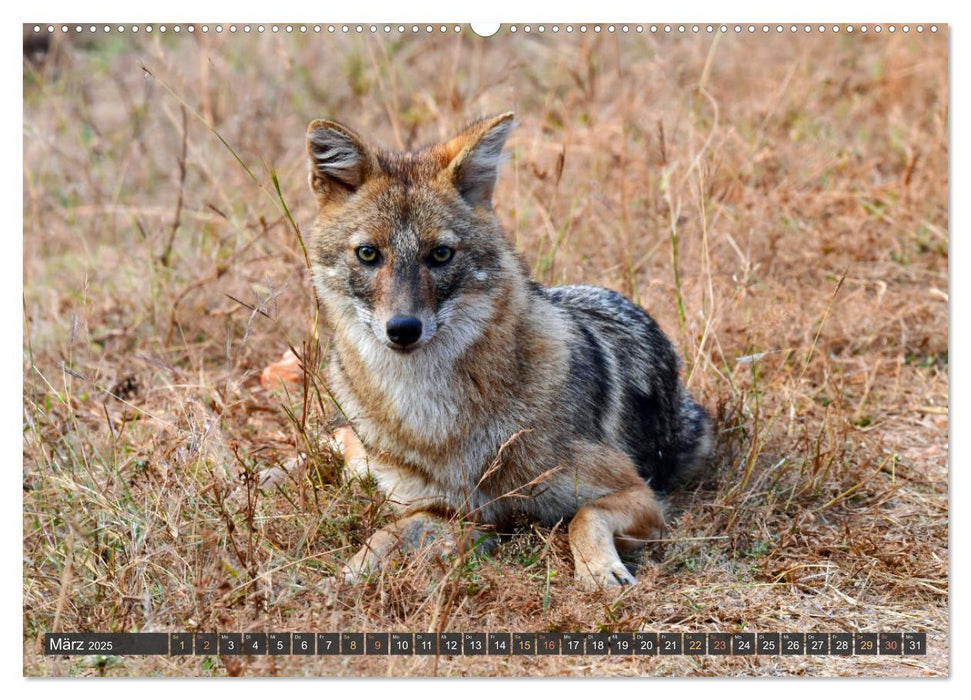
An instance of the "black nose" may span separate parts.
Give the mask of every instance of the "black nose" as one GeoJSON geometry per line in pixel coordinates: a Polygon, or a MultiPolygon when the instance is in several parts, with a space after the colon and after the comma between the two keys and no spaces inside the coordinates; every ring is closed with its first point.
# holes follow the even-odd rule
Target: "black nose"
{"type": "Polygon", "coordinates": [[[387,322],[386,329],[388,338],[394,343],[403,346],[409,346],[420,338],[422,331],[422,326],[421,322],[418,318],[411,316],[394,316],[387,322]]]}

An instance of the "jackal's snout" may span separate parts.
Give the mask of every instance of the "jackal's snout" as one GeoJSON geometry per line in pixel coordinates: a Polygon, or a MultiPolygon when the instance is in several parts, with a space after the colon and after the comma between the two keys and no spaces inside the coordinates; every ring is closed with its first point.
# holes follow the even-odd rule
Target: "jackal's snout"
{"type": "Polygon", "coordinates": [[[413,316],[397,315],[389,319],[386,325],[386,333],[389,340],[396,345],[406,348],[414,344],[422,336],[422,324],[421,320],[413,316]]]}

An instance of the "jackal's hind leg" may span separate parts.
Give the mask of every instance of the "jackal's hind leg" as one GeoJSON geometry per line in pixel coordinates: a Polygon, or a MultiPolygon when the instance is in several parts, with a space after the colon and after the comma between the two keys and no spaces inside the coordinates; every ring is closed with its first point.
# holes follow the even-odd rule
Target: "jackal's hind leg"
{"type": "Polygon", "coordinates": [[[619,543],[626,548],[644,545],[644,541],[658,538],[663,531],[664,524],[663,509],[650,488],[645,484],[633,485],[590,502],[578,511],[569,525],[569,540],[574,559],[577,579],[584,587],[595,589],[609,586],[632,585],[637,582],[622,562],[615,546],[619,543]]]}

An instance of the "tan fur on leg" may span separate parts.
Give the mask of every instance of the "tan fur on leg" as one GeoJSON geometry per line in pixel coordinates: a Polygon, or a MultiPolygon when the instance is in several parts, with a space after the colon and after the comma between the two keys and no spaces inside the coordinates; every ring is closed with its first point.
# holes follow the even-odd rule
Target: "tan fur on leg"
{"type": "Polygon", "coordinates": [[[334,431],[334,437],[340,445],[348,471],[357,476],[366,476],[368,469],[368,457],[364,446],[351,428],[346,426],[338,428],[334,431]]]}
{"type": "Polygon", "coordinates": [[[595,589],[607,586],[633,585],[636,581],[619,558],[615,543],[616,538],[624,545],[623,538],[631,538],[625,545],[630,546],[638,541],[658,538],[663,530],[664,520],[662,507],[649,487],[642,484],[632,486],[590,502],[578,511],[569,525],[569,538],[575,564],[577,580],[586,587],[595,589]]]}

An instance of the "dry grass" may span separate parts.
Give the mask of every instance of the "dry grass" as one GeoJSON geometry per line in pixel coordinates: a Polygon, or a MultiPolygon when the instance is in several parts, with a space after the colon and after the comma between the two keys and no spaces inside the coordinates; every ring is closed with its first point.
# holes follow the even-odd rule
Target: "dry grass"
{"type": "Polygon", "coordinates": [[[947,35],[670,36],[624,35],[374,36],[148,36],[61,42],[44,60],[24,63],[24,673],[30,675],[634,675],[947,675],[948,186],[947,35]],[[391,147],[410,147],[448,135],[471,116],[510,108],[521,120],[497,194],[497,211],[539,281],[600,284],[630,295],[650,310],[684,353],[688,385],[719,420],[718,451],[710,477],[672,500],[673,529],[640,569],[638,586],[618,595],[576,589],[563,528],[523,532],[489,556],[441,563],[417,559],[360,587],[328,594],[322,584],[388,514],[367,484],[344,483],[327,433],[335,411],[316,372],[315,304],[296,227],[307,228],[313,214],[303,147],[304,126],[318,115],[343,120],[391,147]],[[312,658],[291,657],[70,659],[41,656],[44,630],[88,631],[739,631],[927,631],[930,654],[912,658],[312,658]],[[265,391],[258,374],[290,345],[307,357],[312,373],[305,392],[265,391]],[[301,453],[310,469],[280,469],[260,488],[266,470],[290,465],[301,453]]]}

